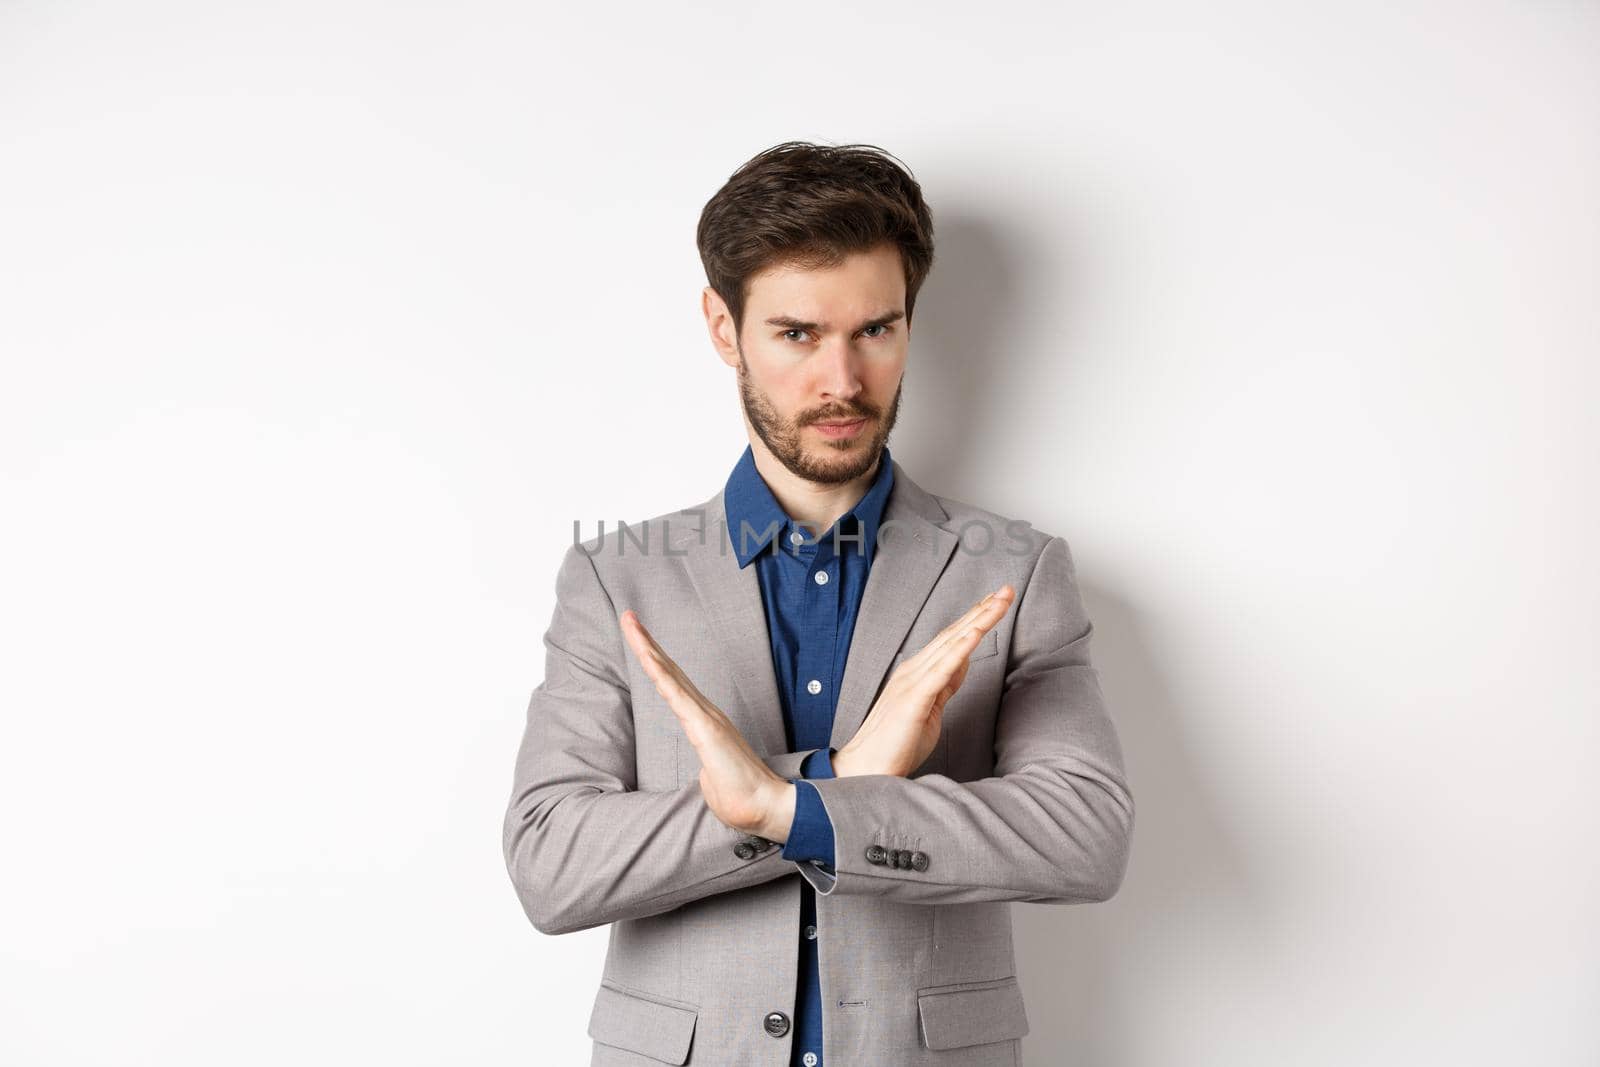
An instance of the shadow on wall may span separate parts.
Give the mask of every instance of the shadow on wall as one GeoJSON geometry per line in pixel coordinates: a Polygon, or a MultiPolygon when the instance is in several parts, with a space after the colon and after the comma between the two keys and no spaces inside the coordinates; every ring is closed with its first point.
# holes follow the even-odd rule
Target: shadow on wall
{"type": "Polygon", "coordinates": [[[1016,242],[1004,238],[995,226],[969,215],[938,213],[935,217],[935,265],[920,293],[913,317],[911,346],[902,389],[901,414],[892,445],[917,458],[915,476],[924,487],[977,485],[982,473],[974,467],[975,457],[984,454],[971,437],[977,427],[1005,424],[996,411],[995,384],[1005,369],[1006,325],[1018,310],[1022,283],[1016,272],[1027,269],[1016,242]]]}
{"type": "MultiPolygon", "coordinates": [[[[1120,892],[1109,902],[1079,906],[1013,905],[1012,915],[1030,1030],[1023,1043],[1024,1063],[1109,1067],[1133,1062],[1137,1051],[1130,1038],[1153,1011],[1172,1018],[1172,1009],[1147,1002],[1164,973],[1194,973],[1186,957],[1205,950],[1208,930],[1253,930],[1260,940],[1265,980],[1285,970],[1271,962],[1280,925],[1260,887],[1267,882],[1247,870],[1186,750],[1180,724],[1205,712],[1182,706],[1163,680],[1160,650],[1149,645],[1137,606],[1081,574],[1084,602],[1096,629],[1091,650],[1122,745],[1137,811],[1129,868],[1120,892]]],[[[1043,247],[1035,236],[956,210],[936,214],[936,266],[919,297],[902,409],[893,448],[914,460],[915,477],[934,491],[1006,511],[984,493],[985,467],[994,457],[992,433],[1007,439],[1009,397],[1027,394],[1028,385],[1011,379],[1034,372],[1015,361],[1013,322],[1046,306],[1061,325],[1058,352],[1066,359],[1077,347],[1072,340],[1080,287],[1073,248],[1043,247]]],[[[1071,407],[1095,402],[1063,391],[1054,399],[1063,423],[1072,422],[1071,407]]],[[[1037,518],[1024,509],[1019,516],[1072,540],[1071,523],[1055,530],[1044,508],[1037,518]]]]}
{"type": "Polygon", "coordinates": [[[1130,1043],[1146,1019],[1181,1017],[1186,1007],[1151,1002],[1152,992],[1183,999],[1185,990],[1165,984],[1162,975],[1195,974],[1194,954],[1206,952],[1215,931],[1251,931],[1258,939],[1265,975],[1288,972],[1272,964],[1282,924],[1262,887],[1270,880],[1248,869],[1183,743],[1181,723],[1204,712],[1185,707],[1164,680],[1159,649],[1152,647],[1141,625],[1139,607],[1086,580],[1079,585],[1095,632],[1090,649],[1122,745],[1136,812],[1130,862],[1121,890],[1109,902],[1071,906],[1014,905],[1012,909],[1019,972],[1025,993],[1031,1033],[1024,1039],[1024,1062],[1109,1067],[1136,1062],[1136,1046],[1130,1043]]]}

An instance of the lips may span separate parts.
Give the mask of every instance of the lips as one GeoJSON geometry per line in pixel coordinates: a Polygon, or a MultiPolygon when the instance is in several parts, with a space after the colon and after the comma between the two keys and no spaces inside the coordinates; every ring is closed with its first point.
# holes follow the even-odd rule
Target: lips
{"type": "Polygon", "coordinates": [[[819,422],[814,424],[819,434],[830,439],[839,440],[853,439],[861,432],[867,421],[864,417],[846,422],[819,422]]]}

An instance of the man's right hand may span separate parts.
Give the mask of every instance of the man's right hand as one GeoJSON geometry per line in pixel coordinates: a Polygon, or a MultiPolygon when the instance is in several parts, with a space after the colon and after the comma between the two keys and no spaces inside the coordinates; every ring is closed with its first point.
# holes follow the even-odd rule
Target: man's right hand
{"type": "Polygon", "coordinates": [[[943,707],[965,680],[969,657],[986,632],[999,622],[1015,598],[1015,590],[1008,583],[976,604],[895,669],[856,735],[831,758],[837,777],[872,774],[907,775],[923,763],[936,745],[941,729],[943,707]]]}

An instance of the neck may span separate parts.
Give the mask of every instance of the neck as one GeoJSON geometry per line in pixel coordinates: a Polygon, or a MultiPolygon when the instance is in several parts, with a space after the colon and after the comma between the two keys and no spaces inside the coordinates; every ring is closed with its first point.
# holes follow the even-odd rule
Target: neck
{"type": "Polygon", "coordinates": [[[883,459],[881,450],[872,466],[860,476],[848,482],[833,484],[818,483],[798,477],[774,457],[761,439],[752,433],[751,442],[753,455],[758,471],[780,506],[791,519],[810,528],[816,536],[826,533],[841,516],[862,499],[876,476],[883,459]]]}

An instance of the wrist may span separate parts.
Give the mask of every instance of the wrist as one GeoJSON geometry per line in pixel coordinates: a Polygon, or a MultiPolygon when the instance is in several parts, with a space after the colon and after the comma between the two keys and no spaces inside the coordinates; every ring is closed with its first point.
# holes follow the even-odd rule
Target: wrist
{"type": "Polygon", "coordinates": [[[794,819],[797,805],[797,787],[791,780],[780,780],[772,791],[765,806],[765,816],[759,826],[751,832],[780,845],[786,842],[794,819]]]}

